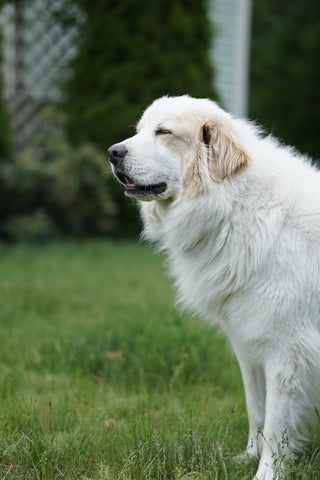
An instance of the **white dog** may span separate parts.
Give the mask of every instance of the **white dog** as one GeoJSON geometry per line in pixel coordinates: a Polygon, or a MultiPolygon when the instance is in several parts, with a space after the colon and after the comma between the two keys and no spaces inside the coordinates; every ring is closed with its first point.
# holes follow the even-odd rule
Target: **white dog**
{"type": "Polygon", "coordinates": [[[141,200],[141,212],[144,223],[144,237],[157,243],[167,252],[182,304],[213,322],[218,322],[230,341],[240,364],[244,383],[249,421],[249,438],[244,458],[260,456],[259,466],[255,479],[266,480],[282,477],[281,471],[288,455],[300,451],[308,436],[308,428],[314,420],[320,396],[320,173],[303,157],[290,148],[282,146],[272,137],[263,137],[258,129],[246,121],[233,118],[212,101],[181,96],[159,98],[145,111],[137,127],[137,135],[111,147],[108,152],[114,174],[124,186],[126,195],[141,200]]]}

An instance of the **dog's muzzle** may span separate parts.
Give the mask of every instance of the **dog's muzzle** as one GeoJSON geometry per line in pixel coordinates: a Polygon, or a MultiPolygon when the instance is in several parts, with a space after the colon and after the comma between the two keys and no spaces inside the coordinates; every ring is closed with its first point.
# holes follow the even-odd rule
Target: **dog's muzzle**
{"type": "Polygon", "coordinates": [[[111,146],[108,150],[108,157],[110,162],[113,166],[112,170],[115,176],[118,180],[125,188],[125,192],[127,196],[143,198],[149,197],[154,197],[163,193],[167,189],[167,185],[164,181],[156,184],[148,184],[144,185],[136,182],[125,173],[124,161],[125,157],[128,152],[127,148],[122,144],[116,144],[111,146]]]}

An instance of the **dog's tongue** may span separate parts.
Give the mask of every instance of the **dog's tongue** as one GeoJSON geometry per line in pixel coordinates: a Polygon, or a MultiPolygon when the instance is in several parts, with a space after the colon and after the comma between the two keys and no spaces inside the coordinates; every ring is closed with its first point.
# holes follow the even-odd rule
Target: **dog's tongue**
{"type": "Polygon", "coordinates": [[[127,177],[125,177],[126,181],[126,185],[130,187],[137,187],[138,185],[127,177]]]}

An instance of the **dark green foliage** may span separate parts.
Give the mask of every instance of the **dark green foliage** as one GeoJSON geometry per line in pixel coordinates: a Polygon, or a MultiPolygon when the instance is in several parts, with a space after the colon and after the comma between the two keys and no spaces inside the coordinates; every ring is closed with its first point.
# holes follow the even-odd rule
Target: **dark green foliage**
{"type": "MultiPolygon", "coordinates": [[[[9,115],[7,111],[6,107],[3,101],[3,83],[2,72],[0,75],[0,123],[1,126],[0,131],[0,224],[1,222],[1,212],[3,208],[3,205],[1,205],[4,199],[6,194],[6,190],[4,182],[4,178],[6,174],[6,165],[11,163],[13,154],[13,142],[10,121],[9,115]]],[[[0,62],[2,62],[2,43],[3,41],[2,32],[0,28],[0,62]]],[[[7,2],[4,0],[0,0],[0,8],[2,8],[7,2]]],[[[1,234],[1,224],[0,226],[0,236],[1,234]]]]}
{"type": "Polygon", "coordinates": [[[166,94],[181,94],[188,93],[198,96],[215,96],[212,87],[212,67],[208,55],[211,39],[211,28],[207,17],[205,0],[164,0],[160,2],[151,2],[147,0],[124,0],[116,2],[112,0],[100,0],[93,2],[86,0],[78,0],[78,4],[87,12],[87,21],[84,28],[79,54],[75,61],[73,73],[67,85],[67,95],[66,108],[68,133],[73,142],[93,141],[104,148],[130,135],[133,131],[130,127],[136,123],[144,108],[156,97],[166,94]]]}
{"type": "Polygon", "coordinates": [[[320,144],[319,139],[320,119],[319,115],[320,99],[320,31],[319,27],[320,9],[320,2],[316,0],[311,0],[307,2],[297,1],[284,1],[261,0],[253,3],[253,38],[251,92],[251,116],[257,119],[270,130],[290,144],[295,145],[302,151],[309,154],[315,158],[320,158],[320,144]]]}
{"type": "MultiPolygon", "coordinates": [[[[66,86],[66,100],[65,105],[67,134],[74,144],[90,141],[96,144],[105,151],[108,146],[134,134],[134,127],[144,108],[156,98],[165,94],[174,95],[189,93],[196,96],[215,97],[212,87],[212,67],[208,53],[212,37],[211,27],[206,13],[206,0],[163,0],[159,2],[144,0],[123,0],[119,1],[107,0],[76,0],[79,7],[83,9],[87,16],[87,20],[83,28],[83,35],[79,53],[73,64],[73,72],[66,86]]],[[[123,232],[133,232],[137,227],[137,210],[134,204],[125,198],[120,187],[116,186],[113,192],[119,211],[123,232]]]]}
{"type": "MultiPolygon", "coordinates": [[[[179,94],[188,93],[201,96],[213,96],[212,85],[212,69],[208,53],[211,40],[210,23],[206,15],[206,0],[180,0],[156,2],[123,0],[119,2],[100,0],[93,2],[86,0],[74,0],[86,17],[82,30],[82,37],[78,55],[74,62],[71,75],[66,85],[65,108],[67,140],[61,127],[52,130],[52,122],[45,121],[36,144],[18,156],[13,165],[5,161],[0,171],[0,235],[10,239],[41,241],[57,235],[135,235],[141,230],[135,203],[125,198],[122,190],[110,175],[105,153],[101,154],[97,147],[105,152],[108,146],[132,134],[134,125],[144,109],[154,98],[164,94],[179,94]]],[[[0,139],[0,162],[8,157],[9,147],[2,140],[2,133],[7,140],[7,123],[3,118],[0,139]]],[[[72,18],[74,12],[58,10],[54,19],[63,26],[80,19],[72,18]]],[[[0,105],[0,122],[3,115],[0,105]]]]}
{"type": "Polygon", "coordinates": [[[75,148],[66,140],[60,120],[51,111],[43,123],[43,131],[39,133],[37,141],[30,149],[18,155],[13,164],[6,165],[2,172],[2,184],[0,210],[0,234],[10,239],[25,241],[43,241],[58,235],[76,236],[116,234],[119,230],[116,219],[117,210],[111,192],[114,183],[107,165],[106,156],[89,143],[75,148]]]}
{"type": "MultiPolygon", "coordinates": [[[[10,125],[9,116],[3,103],[4,102],[0,102],[0,123],[1,127],[0,132],[0,166],[7,160],[11,159],[12,155],[12,139],[10,125]]],[[[1,83],[0,85],[0,92],[2,89],[1,83]]]]}
{"type": "MultiPolygon", "coordinates": [[[[0,99],[1,97],[0,106],[0,126],[1,124],[0,133],[0,168],[3,163],[11,159],[12,155],[12,138],[10,124],[9,116],[3,101],[3,84],[2,73],[0,76],[0,99]]],[[[2,34],[0,30],[0,47],[2,47],[2,34]]],[[[0,62],[2,62],[2,54],[0,54],[0,62]]],[[[0,0],[0,9],[3,3],[0,0]]],[[[1,182],[0,187],[1,189],[1,182]]]]}

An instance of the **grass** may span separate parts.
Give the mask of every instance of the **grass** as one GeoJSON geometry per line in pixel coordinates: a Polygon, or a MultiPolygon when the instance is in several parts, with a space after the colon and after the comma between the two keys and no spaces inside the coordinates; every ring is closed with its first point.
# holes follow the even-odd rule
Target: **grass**
{"type": "MultiPolygon", "coordinates": [[[[218,332],[202,322],[178,311],[175,307],[170,282],[164,274],[163,259],[145,246],[126,243],[92,242],[53,244],[42,248],[29,246],[1,247],[0,306],[1,338],[0,361],[0,479],[166,480],[249,479],[253,477],[256,465],[237,465],[231,458],[241,451],[246,444],[247,426],[244,398],[238,366],[225,341],[218,332]]],[[[320,477],[319,450],[314,445],[309,453],[290,467],[288,478],[307,479],[320,477]]]]}

